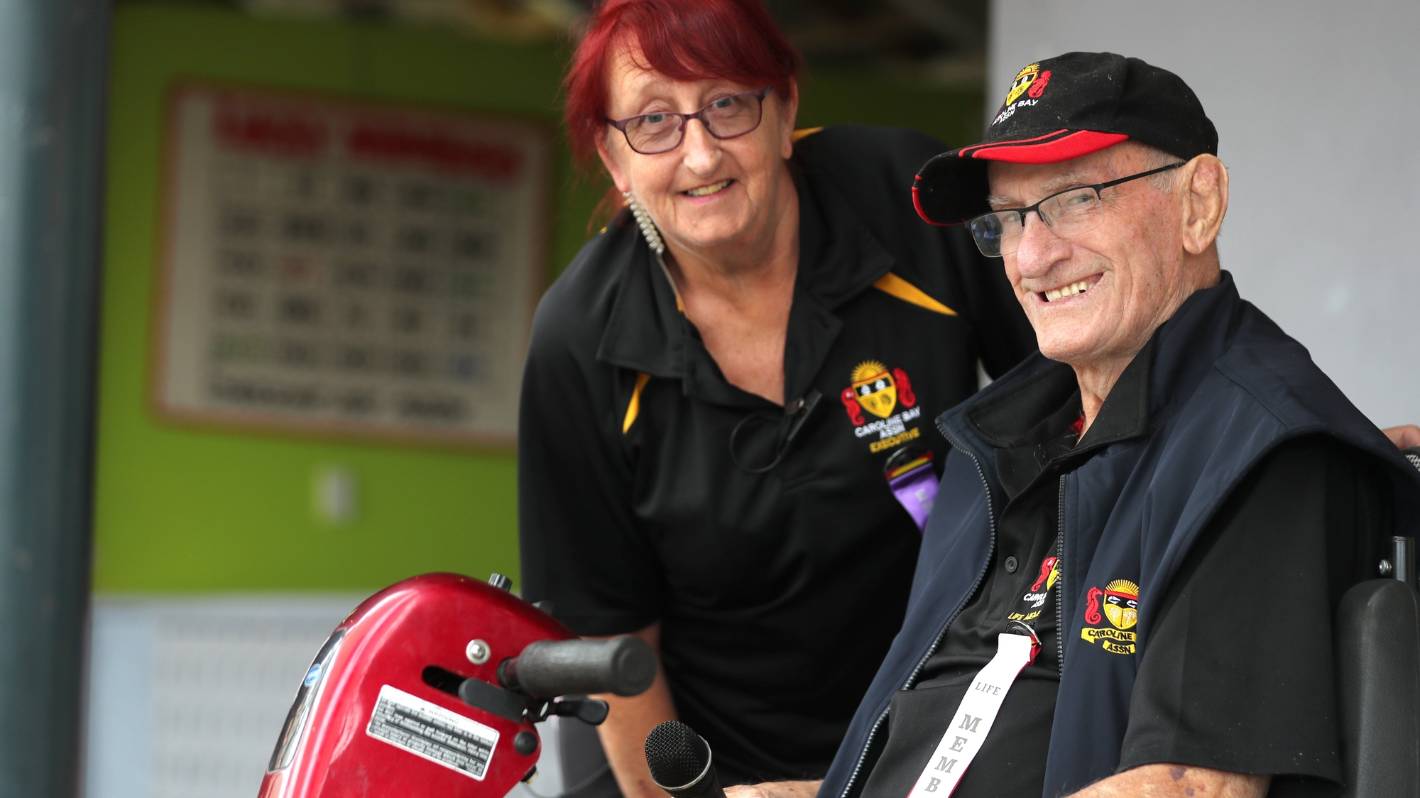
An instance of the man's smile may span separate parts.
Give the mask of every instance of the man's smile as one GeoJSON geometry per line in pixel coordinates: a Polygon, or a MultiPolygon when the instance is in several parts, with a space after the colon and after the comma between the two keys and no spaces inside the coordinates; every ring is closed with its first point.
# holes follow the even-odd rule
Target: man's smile
{"type": "Polygon", "coordinates": [[[1091,288],[1102,278],[1103,274],[1096,274],[1080,280],[1043,291],[1035,292],[1038,298],[1047,303],[1051,303],[1085,293],[1091,288]]]}

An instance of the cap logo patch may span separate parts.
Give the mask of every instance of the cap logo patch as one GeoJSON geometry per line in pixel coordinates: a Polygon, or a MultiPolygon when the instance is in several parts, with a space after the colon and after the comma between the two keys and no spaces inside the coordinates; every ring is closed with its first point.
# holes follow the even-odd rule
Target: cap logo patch
{"type": "Polygon", "coordinates": [[[1014,78],[1012,85],[1005,100],[1004,105],[1009,105],[1014,102],[1031,87],[1039,73],[1039,63],[1033,63],[1021,69],[1014,78]]]}
{"type": "Polygon", "coordinates": [[[1018,72],[1006,97],[1003,107],[991,123],[992,127],[1008,119],[1019,109],[1036,105],[1039,99],[1044,93],[1050,81],[1052,74],[1051,70],[1041,71],[1037,63],[1028,65],[1018,72]]]}

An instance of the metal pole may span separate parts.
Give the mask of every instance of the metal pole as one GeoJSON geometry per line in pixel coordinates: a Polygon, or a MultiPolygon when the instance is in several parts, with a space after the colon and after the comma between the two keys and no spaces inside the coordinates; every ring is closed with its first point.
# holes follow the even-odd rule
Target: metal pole
{"type": "Polygon", "coordinates": [[[0,798],[69,798],[78,794],[85,642],[90,582],[91,510],[103,135],[110,0],[0,0],[0,798]]]}

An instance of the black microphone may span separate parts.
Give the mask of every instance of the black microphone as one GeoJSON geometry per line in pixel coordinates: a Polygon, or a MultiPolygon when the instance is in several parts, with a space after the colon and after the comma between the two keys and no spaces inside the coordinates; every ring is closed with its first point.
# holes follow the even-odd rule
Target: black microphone
{"type": "Polygon", "coordinates": [[[654,783],[674,798],[725,798],[712,763],[712,756],[709,744],[682,721],[670,720],[659,724],[651,730],[645,741],[645,755],[654,783]]]}

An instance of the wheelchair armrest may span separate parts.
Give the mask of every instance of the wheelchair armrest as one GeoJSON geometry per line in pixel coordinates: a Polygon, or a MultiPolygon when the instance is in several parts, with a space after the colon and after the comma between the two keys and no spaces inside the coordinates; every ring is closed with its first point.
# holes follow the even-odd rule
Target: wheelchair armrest
{"type": "Polygon", "coordinates": [[[1420,597],[1413,586],[1393,579],[1376,579],[1357,584],[1345,594],[1338,610],[1336,637],[1345,788],[1342,794],[1348,798],[1371,798],[1420,795],[1420,597]]]}

